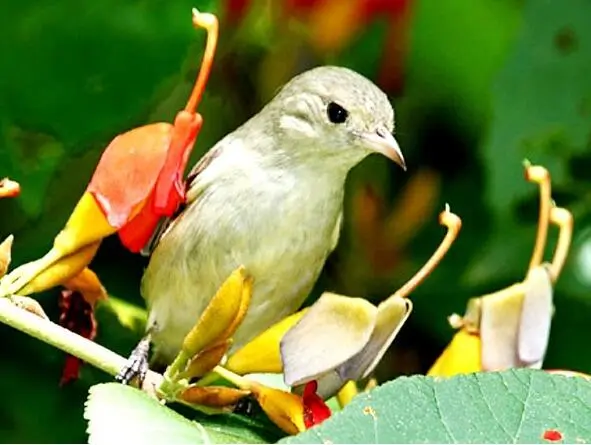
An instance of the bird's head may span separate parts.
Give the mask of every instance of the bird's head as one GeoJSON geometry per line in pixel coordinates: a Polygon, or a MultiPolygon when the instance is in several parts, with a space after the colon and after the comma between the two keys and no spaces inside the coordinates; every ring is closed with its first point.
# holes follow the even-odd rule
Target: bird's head
{"type": "Polygon", "coordinates": [[[399,146],[392,134],[394,127],[394,111],[385,93],[365,77],[347,68],[331,66],[322,66],[305,72],[295,77],[287,83],[267,106],[261,116],[268,120],[270,115],[276,132],[294,143],[288,145],[292,150],[297,149],[303,157],[313,158],[317,156],[333,159],[350,168],[371,153],[379,153],[389,158],[406,170],[405,162],[399,146]]]}

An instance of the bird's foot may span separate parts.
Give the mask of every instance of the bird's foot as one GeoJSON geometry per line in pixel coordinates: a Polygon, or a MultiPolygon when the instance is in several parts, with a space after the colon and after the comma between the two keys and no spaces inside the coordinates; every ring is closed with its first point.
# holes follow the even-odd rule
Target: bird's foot
{"type": "Polygon", "coordinates": [[[116,381],[125,385],[129,384],[136,376],[138,379],[138,386],[141,388],[146,377],[149,367],[148,358],[151,340],[151,336],[149,334],[143,337],[131,353],[126,364],[119,372],[115,378],[116,381]]]}

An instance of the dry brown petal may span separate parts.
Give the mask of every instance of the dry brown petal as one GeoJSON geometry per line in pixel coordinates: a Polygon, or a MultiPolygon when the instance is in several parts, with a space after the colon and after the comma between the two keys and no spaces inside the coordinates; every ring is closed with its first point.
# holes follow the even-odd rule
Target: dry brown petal
{"type": "Polygon", "coordinates": [[[229,339],[210,347],[203,351],[193,358],[185,371],[181,373],[181,378],[200,378],[212,370],[215,366],[219,364],[232,343],[229,339]]]}
{"type": "Polygon", "coordinates": [[[85,267],[81,272],[63,283],[64,286],[70,290],[79,292],[83,295],[84,300],[94,307],[98,301],[107,299],[108,295],[96,274],[91,270],[85,267]]]}
{"type": "Polygon", "coordinates": [[[34,299],[30,297],[15,295],[13,295],[10,299],[16,306],[21,308],[38,316],[46,320],[49,320],[49,318],[45,313],[43,309],[39,303],[34,299]]]}
{"type": "Polygon", "coordinates": [[[304,422],[304,409],[302,397],[296,394],[258,384],[252,384],[251,388],[254,395],[262,409],[273,422],[283,430],[289,434],[296,434],[306,429],[304,422]]]}
{"type": "Polygon", "coordinates": [[[251,393],[251,391],[221,386],[209,386],[205,387],[197,386],[190,386],[181,393],[181,399],[189,403],[219,408],[235,405],[239,400],[251,393]]]}

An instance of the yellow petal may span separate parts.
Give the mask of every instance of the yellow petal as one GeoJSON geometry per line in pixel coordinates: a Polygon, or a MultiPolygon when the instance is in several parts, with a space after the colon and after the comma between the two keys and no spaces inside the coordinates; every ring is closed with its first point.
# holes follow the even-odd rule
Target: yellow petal
{"type": "Polygon", "coordinates": [[[18,295],[14,295],[9,298],[15,305],[44,319],[49,321],[49,317],[45,313],[43,309],[39,303],[34,299],[30,297],[22,296],[18,295]]]}
{"type": "Polygon", "coordinates": [[[86,302],[93,306],[100,300],[104,300],[108,298],[106,291],[97,276],[92,270],[85,268],[77,275],[64,282],[63,285],[70,290],[80,292],[83,296],[86,302]]]}
{"type": "Polygon", "coordinates": [[[23,295],[27,295],[40,292],[67,283],[70,279],[74,285],[79,284],[89,292],[87,293],[81,292],[86,297],[87,296],[91,299],[102,299],[106,294],[93,272],[83,273],[83,271],[90,262],[98,250],[100,243],[97,242],[83,247],[72,254],[60,259],[56,262],[45,269],[22,288],[19,293],[23,295]],[[82,274],[79,279],[74,279],[78,274],[82,274]]]}
{"type": "Polygon", "coordinates": [[[13,240],[14,239],[13,235],[9,235],[0,245],[0,279],[6,272],[10,264],[11,260],[11,251],[13,240]]]}
{"type": "Polygon", "coordinates": [[[428,372],[427,375],[432,376],[436,376],[449,377],[458,374],[471,373],[481,371],[481,341],[478,335],[471,334],[465,329],[460,329],[454,336],[452,340],[428,372]]]}
{"type": "Polygon", "coordinates": [[[304,410],[302,398],[298,395],[276,389],[253,383],[251,386],[252,392],[263,410],[274,423],[287,433],[292,435],[305,430],[304,417],[304,410]]]}
{"type": "Polygon", "coordinates": [[[199,378],[210,372],[213,368],[219,364],[229,348],[231,344],[231,340],[225,340],[208,348],[200,352],[193,358],[185,371],[181,373],[181,378],[199,378]]]}
{"type": "Polygon", "coordinates": [[[339,391],[336,396],[339,404],[342,409],[346,405],[351,402],[351,401],[359,392],[357,385],[355,381],[349,380],[339,391]]]}
{"type": "Polygon", "coordinates": [[[221,339],[226,339],[231,337],[236,331],[242,322],[248,310],[250,303],[252,295],[253,280],[251,276],[244,279],[242,286],[242,292],[239,306],[234,318],[232,322],[221,335],[221,339]]]}
{"type": "MultiPolygon", "coordinates": [[[[378,309],[365,299],[348,297],[326,292],[313,304],[297,324],[287,332],[281,341],[280,347],[284,371],[285,381],[288,386],[300,385],[332,371],[362,350],[369,340],[375,325],[378,309]]],[[[331,376],[331,386],[337,384],[336,391],[345,381],[335,382],[331,376]]],[[[323,387],[322,382],[319,382],[319,392],[323,387]]]]}
{"type": "Polygon", "coordinates": [[[183,350],[187,355],[192,356],[213,344],[226,339],[232,335],[233,331],[237,326],[236,320],[244,316],[252,293],[252,278],[248,275],[244,267],[240,265],[226,280],[218,290],[196,324],[184,339],[183,350]]]}
{"type": "Polygon", "coordinates": [[[206,387],[196,386],[190,386],[183,391],[180,396],[181,399],[189,403],[211,407],[219,408],[228,407],[236,404],[242,398],[250,394],[250,391],[246,390],[222,386],[210,386],[206,387]]]}
{"type": "Polygon", "coordinates": [[[287,331],[299,321],[307,310],[305,309],[283,319],[256,337],[243,347],[230,356],[224,367],[236,373],[241,375],[253,373],[282,373],[282,365],[280,353],[280,341],[287,331]]]}
{"type": "Polygon", "coordinates": [[[54,247],[61,255],[68,255],[87,245],[95,243],[110,235],[115,233],[116,229],[110,225],[105,215],[93,196],[89,192],[85,192],[80,199],[69,218],[63,230],[55,237],[54,247]]]}

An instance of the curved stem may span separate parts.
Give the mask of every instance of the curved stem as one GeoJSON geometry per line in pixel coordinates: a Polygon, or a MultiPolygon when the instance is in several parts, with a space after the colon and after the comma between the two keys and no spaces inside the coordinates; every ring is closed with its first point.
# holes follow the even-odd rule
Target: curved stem
{"type": "Polygon", "coordinates": [[[571,213],[567,210],[563,208],[553,207],[550,213],[550,221],[559,227],[559,236],[550,268],[550,275],[553,283],[556,281],[563,267],[567,257],[571,242],[573,229],[573,218],[571,213]]]}
{"type": "Polygon", "coordinates": [[[439,214],[439,220],[440,224],[446,226],[448,230],[445,237],[435,252],[431,257],[416,274],[394,294],[402,297],[406,297],[424,280],[426,276],[430,274],[446,254],[456,238],[461,228],[461,219],[450,211],[449,205],[446,204],[445,210],[439,214]]]}
{"type": "Polygon", "coordinates": [[[193,23],[195,27],[200,27],[206,29],[207,33],[207,40],[200,70],[193,89],[184,110],[194,114],[198,105],[203,95],[204,90],[210,74],[216,49],[218,37],[218,21],[215,15],[207,13],[201,13],[194,7],[192,11],[193,17],[193,23]]]}
{"type": "Polygon", "coordinates": [[[527,159],[524,163],[526,180],[539,184],[540,194],[540,204],[538,228],[534,247],[528,271],[540,265],[543,257],[547,237],[550,214],[551,206],[551,190],[550,177],[548,172],[543,166],[532,166],[527,159]]]}

